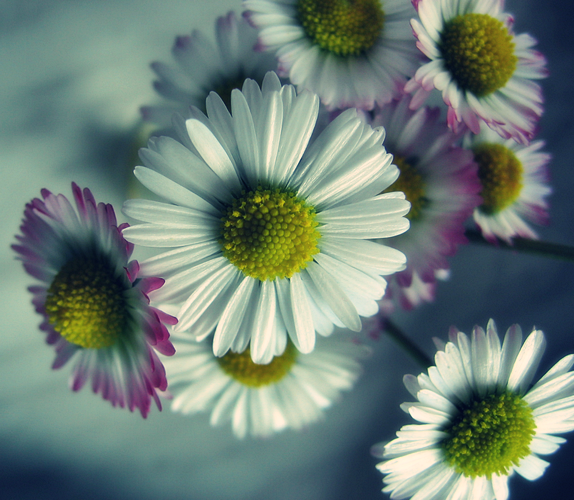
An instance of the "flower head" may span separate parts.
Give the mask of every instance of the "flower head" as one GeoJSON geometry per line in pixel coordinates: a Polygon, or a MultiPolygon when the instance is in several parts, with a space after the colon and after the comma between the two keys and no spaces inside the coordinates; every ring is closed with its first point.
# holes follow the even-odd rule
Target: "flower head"
{"type": "Polygon", "coordinates": [[[266,72],[272,70],[276,65],[274,57],[270,54],[255,51],[254,46],[257,39],[257,32],[242,18],[238,19],[234,11],[216,19],[215,31],[216,47],[201,31],[196,30],[189,36],[178,36],[171,51],[177,65],[169,65],[162,62],[154,62],[151,66],[159,79],[153,83],[156,91],[171,102],[167,104],[142,107],[142,114],[145,119],[163,127],[170,127],[172,115],[176,112],[184,114],[191,105],[204,109],[206,98],[211,91],[218,93],[229,107],[231,92],[234,88],[241,88],[245,79],[250,78],[261,83],[266,72]]]}
{"type": "Polygon", "coordinates": [[[465,139],[465,145],[473,152],[475,161],[478,165],[478,173],[482,187],[481,194],[483,201],[474,211],[473,216],[485,239],[495,242],[497,236],[511,244],[513,236],[536,239],[536,234],[527,223],[528,220],[542,225],[548,222],[548,205],[546,198],[551,192],[551,188],[548,184],[548,172],[547,167],[552,155],[539,151],[545,146],[543,141],[534,141],[528,146],[519,145],[514,140],[504,140],[490,129],[485,129],[477,136],[468,135],[465,139]]]}
{"type": "Polygon", "coordinates": [[[389,281],[397,284],[387,288],[387,293],[393,292],[393,300],[408,308],[412,308],[422,300],[431,300],[434,295],[434,286],[412,286],[414,279],[430,285],[436,282],[435,274],[437,270],[449,269],[447,258],[455,253],[459,244],[467,242],[464,236],[464,223],[481,200],[478,194],[480,187],[472,154],[468,151],[455,146],[458,136],[448,129],[445,123],[439,120],[440,110],[426,107],[419,108],[416,112],[408,108],[408,96],[393,102],[374,113],[374,117],[370,122],[372,126],[383,126],[386,130],[385,147],[394,157],[393,161],[402,173],[388,190],[404,192],[407,200],[411,202],[411,210],[407,216],[411,223],[409,231],[385,242],[407,255],[406,269],[392,276],[389,281]]]}
{"type": "Polygon", "coordinates": [[[213,349],[218,357],[230,350],[241,354],[250,343],[251,356],[256,363],[266,363],[284,351],[288,336],[299,351],[310,352],[314,346],[316,329],[322,335],[330,335],[334,324],[358,331],[361,327],[360,317],[376,314],[386,283],[381,276],[403,269],[406,257],[400,252],[369,240],[399,235],[408,228],[407,214],[409,206],[402,193],[379,194],[399,176],[382,144],[384,130],[372,128],[361,121],[353,109],[342,113],[309,145],[318,112],[318,97],[306,91],[297,95],[293,86],[282,86],[274,73],[268,73],[261,89],[253,80],[247,80],[242,91],[232,91],[231,114],[216,93],[207,98],[207,117],[194,108],[192,118],[177,125],[183,145],[167,137],[152,140],[140,154],[146,167],[136,167],[135,174],[146,187],[167,200],[167,204],[134,199],[123,205],[126,214],[146,223],[125,229],[124,233],[130,241],[153,247],[177,247],[142,263],[142,272],[166,276],[165,286],[157,292],[157,300],[180,305],[178,331],[190,330],[199,340],[214,332],[213,349]]]}
{"type": "Polygon", "coordinates": [[[412,14],[412,7],[402,0],[356,0],[351,2],[344,0],[244,0],[246,18],[260,30],[258,46],[261,50],[275,50],[279,64],[278,71],[300,89],[308,89],[318,94],[322,101],[329,109],[352,107],[372,109],[376,103],[383,105],[400,94],[407,78],[414,74],[418,63],[417,53],[408,21],[412,14]]]}
{"type": "Polygon", "coordinates": [[[30,287],[36,311],[45,318],[40,327],[47,335],[47,343],[55,346],[56,354],[53,369],[60,368],[73,356],[76,361],[70,380],[71,389],[78,392],[90,378],[93,391],[112,403],[133,410],[137,407],[145,418],[148,414],[152,397],[161,410],[158,393],[167,389],[166,373],[154,350],[166,355],[174,353],[165,324],[176,324],[175,318],[149,306],[148,294],[162,286],[164,280],[157,278],[138,279],[139,265],[137,261],[128,261],[134,247],[123,238],[122,233],[127,225],[118,226],[112,205],[96,202],[91,192],[72,183],[76,211],[64,195],[54,195],[47,190],[42,190],[42,199],[33,199],[26,207],[18,245],[13,246],[28,273],[41,281],[40,285],[30,287]]]}
{"type": "Polygon", "coordinates": [[[522,345],[521,328],[515,325],[508,329],[502,346],[492,319],[485,330],[479,327],[474,328],[471,338],[453,328],[450,333],[450,340],[446,345],[437,341],[439,349],[435,357],[435,366],[430,367],[427,374],[405,376],[405,386],[419,402],[402,404],[402,408],[421,424],[403,426],[396,439],[373,452],[385,458],[377,467],[384,475],[386,486],[383,491],[391,493],[394,498],[409,498],[424,489],[426,499],[455,498],[473,500],[506,500],[508,496],[508,478],[515,472],[530,480],[538,479],[549,464],[538,456],[554,453],[565,440],[555,435],[574,430],[574,372],[570,371],[574,362],[574,355],[566,356],[552,367],[537,383],[530,387],[545,347],[545,340],[542,331],[534,330],[522,345]]]}
{"type": "Polygon", "coordinates": [[[415,92],[411,106],[418,107],[434,89],[439,90],[448,108],[448,125],[456,131],[462,122],[475,133],[479,133],[481,121],[505,138],[512,138],[522,143],[528,143],[534,134],[536,124],[542,113],[542,94],[540,86],[532,80],[546,77],[545,58],[533,49],[535,40],[527,34],[515,35],[512,31],[513,18],[502,11],[503,0],[446,0],[438,2],[430,0],[412,0],[421,20],[411,20],[418,48],[431,60],[418,69],[414,78],[409,81],[405,88],[409,93],[415,92]]]}
{"type": "Polygon", "coordinates": [[[253,363],[248,349],[241,354],[230,352],[219,358],[214,356],[209,342],[199,342],[177,334],[174,340],[178,355],[165,361],[173,397],[172,410],[186,414],[211,412],[210,424],[217,427],[230,421],[234,433],[239,439],[248,435],[264,437],[288,428],[299,430],[323,417],[323,411],[339,398],[342,391],[351,389],[361,372],[360,359],[369,353],[367,348],[336,336],[319,339],[315,350],[308,354],[300,353],[290,342],[283,353],[265,365],[253,363]]]}

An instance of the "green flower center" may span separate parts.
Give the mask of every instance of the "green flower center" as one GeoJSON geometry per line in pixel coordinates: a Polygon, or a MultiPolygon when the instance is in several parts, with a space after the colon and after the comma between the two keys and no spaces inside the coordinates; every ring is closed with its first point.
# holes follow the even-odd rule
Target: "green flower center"
{"type": "Polygon", "coordinates": [[[442,33],[439,47],[445,62],[446,67],[462,90],[468,91],[479,97],[487,96],[505,85],[514,73],[518,59],[514,54],[515,45],[512,41],[512,37],[502,22],[486,14],[470,13],[460,15],[447,22],[442,33]]]}
{"type": "Polygon", "coordinates": [[[127,307],[124,295],[125,287],[116,275],[107,259],[81,258],[72,259],[62,267],[49,287],[45,307],[49,322],[67,341],[85,348],[99,349],[112,346],[125,329],[127,316],[127,307]]]}
{"type": "Polygon", "coordinates": [[[400,169],[400,175],[396,181],[383,192],[400,191],[404,193],[406,198],[411,204],[411,208],[409,212],[406,216],[409,220],[414,221],[419,219],[429,202],[425,195],[425,183],[420,173],[405,158],[398,156],[394,156],[393,163],[400,169]]]}
{"type": "Polygon", "coordinates": [[[481,195],[484,203],[479,207],[481,211],[487,214],[494,214],[513,204],[520,194],[523,186],[523,168],[521,163],[510,149],[500,144],[492,143],[483,143],[473,149],[474,159],[479,168],[478,173],[482,186],[481,195]]]}
{"type": "Polygon", "coordinates": [[[221,358],[217,358],[218,363],[223,371],[235,380],[244,385],[252,387],[260,387],[276,383],[285,377],[289,373],[297,358],[297,351],[293,345],[289,342],[284,353],[280,356],[276,356],[269,364],[257,364],[252,361],[249,348],[240,354],[229,352],[221,358]]]}
{"type": "Polygon", "coordinates": [[[256,190],[248,192],[243,191],[240,198],[235,199],[222,218],[222,237],[220,241],[224,256],[247,276],[263,281],[278,278],[289,278],[306,267],[314,255],[319,252],[317,245],[320,235],[318,231],[315,210],[291,191],[280,189],[265,189],[259,186],[256,190]]]}
{"type": "Polygon", "coordinates": [[[459,473],[472,478],[485,476],[489,478],[494,474],[507,474],[512,466],[518,464],[520,460],[530,454],[530,443],[535,433],[536,426],[532,414],[532,410],[520,396],[509,392],[492,395],[472,403],[461,412],[446,431],[450,436],[442,444],[446,457],[446,461],[459,473]]]}
{"type": "Polygon", "coordinates": [[[385,16],[379,0],[298,0],[297,5],[298,19],[308,37],[323,49],[339,56],[355,56],[370,49],[380,36],[384,26],[385,16]]]}

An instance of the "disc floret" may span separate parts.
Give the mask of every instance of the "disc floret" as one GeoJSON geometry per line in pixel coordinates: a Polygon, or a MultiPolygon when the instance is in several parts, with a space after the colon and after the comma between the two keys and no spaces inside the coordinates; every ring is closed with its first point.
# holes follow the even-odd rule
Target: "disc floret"
{"type": "Polygon", "coordinates": [[[508,30],[501,21],[487,14],[467,13],[455,17],[446,23],[442,32],[439,46],[446,68],[462,90],[470,92],[478,97],[484,97],[505,86],[516,70],[518,59],[514,53],[515,45],[508,30]]]}
{"type": "Polygon", "coordinates": [[[238,382],[244,385],[257,388],[276,383],[283,379],[291,371],[292,367],[296,361],[298,353],[293,344],[289,343],[282,355],[274,357],[269,364],[258,364],[253,362],[251,357],[249,348],[241,353],[228,352],[227,354],[217,360],[222,370],[232,378],[238,382]]]}
{"type": "Polygon", "coordinates": [[[263,281],[278,278],[290,278],[305,267],[319,251],[317,244],[320,237],[314,208],[298,197],[291,190],[259,187],[251,192],[243,191],[241,197],[235,199],[222,218],[222,236],[220,240],[224,256],[247,276],[263,281]]]}
{"type": "Polygon", "coordinates": [[[493,474],[508,475],[511,467],[518,465],[521,459],[530,454],[530,445],[536,428],[531,407],[518,395],[507,391],[501,394],[495,394],[473,401],[456,416],[450,428],[446,429],[449,436],[442,444],[446,460],[457,472],[471,478],[484,477],[490,479],[493,474]]]}
{"type": "Polygon", "coordinates": [[[425,208],[428,205],[429,201],[425,194],[425,182],[422,175],[412,164],[413,162],[406,159],[400,156],[395,155],[393,162],[400,170],[400,174],[397,180],[384,191],[387,192],[400,191],[404,193],[406,198],[411,204],[411,208],[409,212],[406,216],[409,220],[414,221],[420,219],[425,208]]]}
{"type": "Polygon", "coordinates": [[[99,349],[113,346],[125,328],[128,315],[124,296],[125,286],[114,271],[106,258],[77,257],[67,262],[56,275],[48,289],[45,307],[49,322],[58,333],[68,341],[84,348],[99,349]]]}
{"type": "Polygon", "coordinates": [[[488,214],[495,214],[513,204],[520,195],[523,185],[523,166],[512,150],[501,144],[495,143],[482,143],[473,148],[474,159],[478,166],[478,173],[482,186],[481,195],[484,203],[479,207],[481,211],[488,214]]]}
{"type": "Polygon", "coordinates": [[[384,26],[385,16],[379,0],[298,0],[297,5],[298,19],[308,37],[323,49],[338,56],[356,56],[370,49],[380,36],[384,26]]]}

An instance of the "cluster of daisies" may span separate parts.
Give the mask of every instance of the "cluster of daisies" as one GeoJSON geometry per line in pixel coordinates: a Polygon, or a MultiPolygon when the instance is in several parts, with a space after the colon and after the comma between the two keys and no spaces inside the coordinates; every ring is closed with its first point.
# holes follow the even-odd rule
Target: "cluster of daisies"
{"type": "MultiPolygon", "coordinates": [[[[547,217],[547,165],[550,159],[534,136],[542,108],[541,88],[535,81],[546,76],[545,61],[528,35],[516,35],[500,0],[244,0],[243,18],[231,13],[216,20],[215,43],[199,31],[175,38],[172,63],[153,62],[156,92],[168,100],[142,108],[142,117],[157,130],[141,153],[135,176],[156,198],[126,200],[122,213],[139,223],[118,225],[113,208],[72,184],[74,207],[65,196],[44,191],[27,205],[15,249],[27,272],[42,283],[30,288],[47,342],[56,348],[55,369],[74,359],[70,385],[77,391],[87,382],[110,403],[148,414],[153,399],[161,409],[160,397],[172,398],[172,408],[185,414],[209,411],[212,425],[230,422],[236,436],[266,436],[286,428],[300,429],[321,418],[324,409],[355,383],[368,350],[359,339],[339,330],[361,331],[363,318],[392,312],[397,304],[407,309],[434,299],[436,280],[448,275],[448,259],[465,240],[465,229],[471,218],[488,241],[537,237],[529,223],[543,223],[547,217]],[[143,262],[129,260],[135,244],[158,250],[143,262]]],[[[511,327],[501,345],[493,322],[485,332],[477,327],[470,338],[453,330],[449,343],[440,343],[435,365],[417,378],[408,376],[404,382],[417,401],[403,406],[420,424],[403,427],[395,440],[376,449],[385,459],[379,466],[392,498],[507,498],[507,478],[515,471],[529,479],[539,478],[547,464],[537,456],[554,452],[564,440],[554,435],[574,429],[574,357],[567,356],[530,388],[544,345],[543,333],[535,330],[522,345],[519,327],[511,327]]]]}

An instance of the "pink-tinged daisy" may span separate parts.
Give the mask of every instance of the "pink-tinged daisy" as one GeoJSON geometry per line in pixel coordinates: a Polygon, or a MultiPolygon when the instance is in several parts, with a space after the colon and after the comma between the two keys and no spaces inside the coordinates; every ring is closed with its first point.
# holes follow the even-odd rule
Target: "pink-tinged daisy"
{"type": "Polygon", "coordinates": [[[52,368],[60,368],[73,357],[75,361],[70,380],[71,389],[78,392],[89,379],[93,390],[114,406],[127,407],[132,411],[137,407],[145,419],[150,409],[152,398],[161,410],[159,396],[167,387],[165,370],[155,351],[168,355],[175,353],[165,324],[173,325],[177,322],[175,318],[149,306],[148,294],[161,287],[164,280],[157,278],[138,278],[139,266],[137,261],[128,261],[134,247],[123,238],[122,232],[128,224],[118,226],[113,208],[110,204],[97,203],[89,189],[81,190],[75,183],[72,187],[76,210],[65,197],[42,189],[42,199],[36,198],[26,205],[19,243],[13,246],[28,273],[42,283],[31,288],[35,310],[45,318],[40,327],[47,334],[46,341],[55,347],[56,355],[52,368]]]}
{"type": "Polygon", "coordinates": [[[307,89],[318,94],[321,100],[329,109],[353,107],[372,109],[376,104],[383,105],[401,93],[407,78],[413,75],[419,64],[419,57],[409,24],[413,11],[407,0],[356,0],[351,2],[342,0],[244,0],[243,5],[246,10],[245,15],[254,26],[260,29],[258,50],[276,51],[279,75],[287,77],[300,89],[307,89]]]}
{"type": "Polygon", "coordinates": [[[464,500],[505,500],[509,497],[508,478],[516,472],[528,480],[539,479],[549,464],[538,456],[554,453],[566,440],[556,435],[574,430],[574,355],[568,355],[555,364],[537,383],[530,387],[545,347],[545,339],[541,330],[534,330],[522,345],[521,329],[517,324],[509,328],[501,346],[494,322],[490,320],[486,332],[480,327],[474,328],[471,338],[452,327],[447,345],[438,342],[439,350],[435,357],[435,366],[430,367],[427,374],[405,376],[404,382],[408,390],[419,401],[401,405],[402,409],[420,423],[403,427],[392,442],[375,446],[372,453],[386,459],[376,466],[384,474],[385,492],[397,499],[412,498],[431,500],[455,499],[464,500]]]}
{"type": "Polygon", "coordinates": [[[247,80],[242,89],[231,92],[231,113],[215,92],[207,98],[208,117],[193,107],[191,119],[175,123],[183,144],[166,137],[150,140],[149,147],[139,152],[145,166],[134,170],[141,183],[168,203],[139,200],[126,201],[123,209],[127,215],[145,223],[125,229],[124,236],[134,243],[157,248],[176,247],[142,262],[142,273],[166,277],[165,286],[156,292],[157,300],[181,306],[177,328],[201,339],[213,333],[214,354],[221,357],[230,350],[241,353],[249,346],[254,362],[266,364],[286,349],[287,334],[298,350],[307,353],[314,349],[316,331],[329,336],[335,324],[357,331],[362,327],[360,317],[375,315],[387,282],[381,277],[405,268],[405,257],[401,252],[370,240],[403,234],[410,224],[404,216],[411,206],[400,192],[382,193],[400,174],[382,145],[384,130],[372,128],[359,119],[354,109],[342,113],[310,144],[319,108],[318,96],[305,91],[298,95],[292,85],[282,86],[275,73],[267,73],[261,89],[253,80],[247,80]]]}
{"type": "Polygon", "coordinates": [[[412,0],[420,18],[411,21],[418,48],[431,60],[418,69],[414,78],[407,83],[405,90],[414,94],[411,106],[417,108],[435,88],[440,91],[448,108],[448,125],[456,131],[462,122],[475,133],[479,133],[481,121],[505,138],[512,138],[526,145],[534,135],[537,122],[543,112],[541,87],[532,80],[547,77],[545,57],[531,48],[537,43],[532,37],[526,34],[515,35],[512,31],[513,17],[503,11],[504,2],[500,0],[412,0]]]}
{"type": "Polygon", "coordinates": [[[440,109],[423,107],[415,111],[409,109],[407,96],[376,111],[370,122],[372,126],[383,126],[386,131],[385,146],[388,152],[394,155],[394,162],[402,172],[396,182],[387,189],[391,191],[403,191],[411,205],[411,210],[407,216],[411,223],[409,231],[384,242],[402,252],[407,256],[407,268],[388,279],[398,285],[389,288],[394,301],[409,309],[413,307],[422,300],[427,301],[434,296],[434,287],[412,287],[413,277],[427,284],[436,283],[435,271],[449,269],[447,258],[455,253],[459,244],[467,242],[464,236],[464,223],[481,200],[477,193],[481,188],[472,154],[467,150],[454,146],[458,138],[440,119],[440,109]]]}
{"type": "Polygon", "coordinates": [[[498,237],[510,243],[515,236],[534,239],[538,236],[526,221],[531,221],[538,224],[546,224],[548,220],[548,205],[546,198],[552,191],[548,183],[548,164],[552,155],[539,151],[544,145],[543,141],[534,141],[528,146],[519,145],[513,140],[504,140],[494,132],[484,127],[479,135],[465,137],[465,145],[473,152],[478,168],[478,173],[482,186],[481,194],[483,201],[474,211],[473,216],[476,223],[480,228],[484,237],[494,243],[498,237]]]}
{"type": "Polygon", "coordinates": [[[239,354],[230,352],[219,358],[214,356],[209,342],[199,342],[176,334],[174,341],[178,355],[166,361],[166,368],[173,395],[172,410],[190,415],[202,412],[211,412],[210,423],[214,426],[219,426],[230,422],[235,436],[243,439],[246,435],[265,437],[288,428],[299,430],[324,417],[324,410],[341,397],[341,392],[350,390],[362,371],[359,360],[369,354],[368,348],[335,334],[327,338],[320,338],[313,352],[306,354],[301,353],[289,342],[284,353],[265,365],[252,363],[249,350],[239,354]]]}
{"type": "Polygon", "coordinates": [[[257,39],[257,31],[242,18],[238,19],[234,11],[216,19],[215,30],[216,46],[199,30],[194,30],[190,36],[177,36],[172,51],[176,65],[154,62],[151,66],[159,79],[154,82],[154,89],[172,103],[160,105],[142,107],[143,118],[162,127],[171,127],[172,114],[176,112],[186,114],[190,105],[205,109],[205,99],[211,91],[217,92],[229,106],[231,91],[235,88],[241,88],[245,79],[250,78],[261,83],[267,71],[272,70],[277,66],[273,55],[255,51],[254,46],[257,39]]]}

